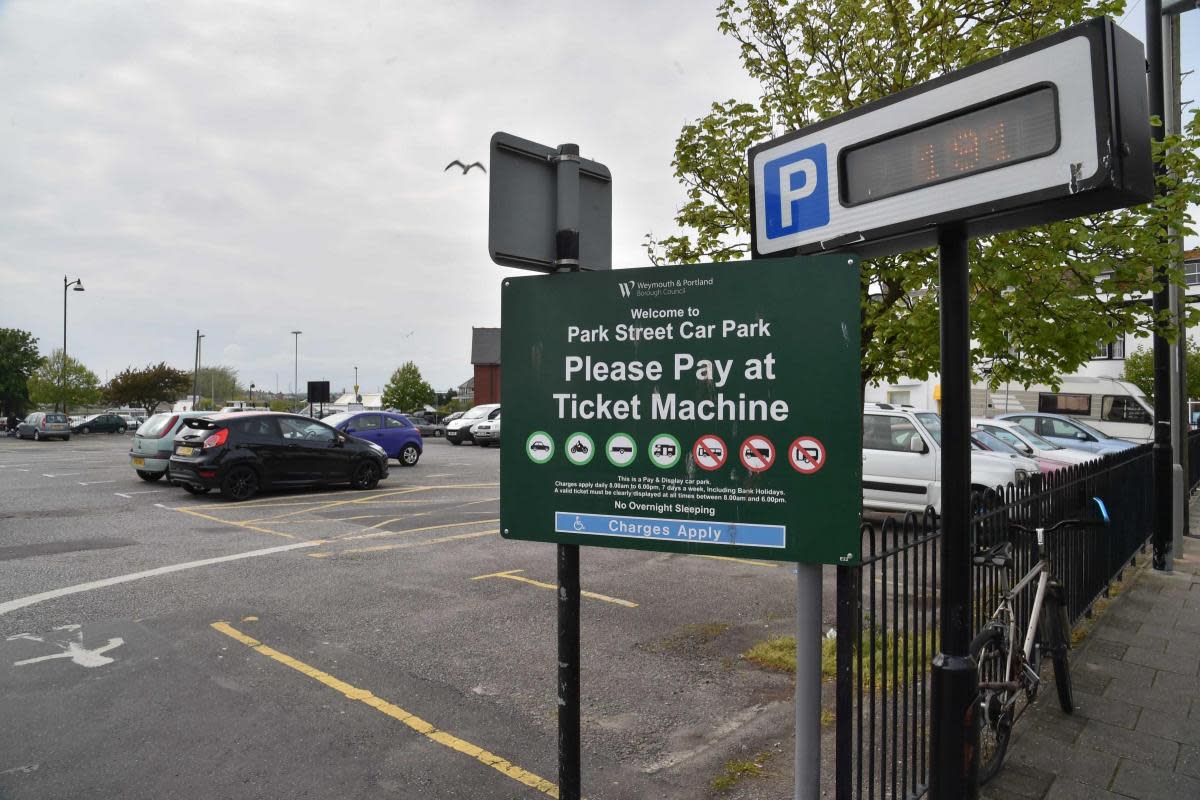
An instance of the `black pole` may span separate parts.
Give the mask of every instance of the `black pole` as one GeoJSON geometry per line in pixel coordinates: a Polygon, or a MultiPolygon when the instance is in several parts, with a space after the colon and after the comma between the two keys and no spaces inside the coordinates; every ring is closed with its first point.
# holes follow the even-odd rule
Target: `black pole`
{"type": "Polygon", "coordinates": [[[69,284],[65,274],[63,280],[64,285],[63,335],[63,344],[61,378],[62,410],[64,414],[68,413],[67,407],[66,382],[67,360],[67,293],[69,284]]]}
{"type": "MultiPolygon", "coordinates": [[[[557,611],[558,655],[558,709],[559,797],[563,800],[580,800],[582,796],[580,726],[580,563],[578,545],[558,544],[557,549],[557,576],[559,585],[557,611]]],[[[557,201],[556,206],[556,267],[579,271],[579,149],[577,144],[562,144],[556,162],[557,201]]]]}
{"type": "Polygon", "coordinates": [[[942,497],[940,653],[933,660],[931,680],[930,800],[973,800],[978,796],[976,714],[977,672],[969,651],[971,631],[970,466],[969,418],[970,414],[968,279],[968,240],[963,223],[952,223],[939,227],[942,429],[941,472],[942,497]]]}
{"type": "MultiPolygon", "coordinates": [[[[1170,551],[1173,538],[1173,465],[1171,437],[1170,345],[1158,329],[1158,319],[1168,311],[1169,301],[1168,265],[1162,258],[1154,266],[1155,291],[1153,295],[1153,309],[1156,319],[1156,327],[1153,340],[1154,388],[1154,437],[1153,452],[1154,478],[1153,567],[1157,570],[1168,570],[1172,568],[1170,551]]],[[[1151,116],[1158,118],[1151,130],[1153,140],[1161,142],[1164,136],[1163,123],[1165,108],[1163,67],[1162,0],[1145,0],[1145,29],[1148,70],[1149,109],[1151,116]]],[[[1155,166],[1156,179],[1163,174],[1161,162],[1155,166]]],[[[1165,238],[1166,231],[1159,231],[1160,238],[1165,238]]]]}

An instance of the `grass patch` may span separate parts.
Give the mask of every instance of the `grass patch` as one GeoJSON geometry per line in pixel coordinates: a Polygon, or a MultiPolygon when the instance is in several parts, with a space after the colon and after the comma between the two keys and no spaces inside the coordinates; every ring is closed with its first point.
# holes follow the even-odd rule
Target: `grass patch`
{"type": "MultiPolygon", "coordinates": [[[[872,645],[876,673],[873,688],[892,688],[892,664],[897,663],[901,671],[896,676],[898,685],[906,685],[913,677],[913,667],[920,655],[921,639],[914,639],[901,635],[889,638],[882,632],[877,632],[872,645]],[[907,656],[908,671],[903,671],[904,660],[907,656]],[[887,667],[886,673],[882,674],[885,663],[887,667]]],[[[778,636],[756,644],[742,655],[745,659],[764,668],[794,674],[796,667],[795,638],[791,636],[778,636]]],[[[837,639],[822,638],[821,673],[824,680],[832,680],[836,673],[837,639]]],[[[937,635],[930,635],[924,642],[927,661],[921,672],[927,671],[929,662],[937,652],[937,635]]],[[[867,672],[871,663],[872,652],[868,651],[863,664],[864,680],[869,681],[870,677],[867,672]]],[[[856,647],[854,654],[853,672],[857,675],[859,655],[856,647]]]]}
{"type": "Polygon", "coordinates": [[[770,760],[772,753],[768,751],[760,753],[751,760],[731,760],[726,762],[720,775],[713,780],[712,784],[713,788],[719,791],[724,791],[732,788],[745,778],[757,777],[763,774],[766,763],[770,760]]]}

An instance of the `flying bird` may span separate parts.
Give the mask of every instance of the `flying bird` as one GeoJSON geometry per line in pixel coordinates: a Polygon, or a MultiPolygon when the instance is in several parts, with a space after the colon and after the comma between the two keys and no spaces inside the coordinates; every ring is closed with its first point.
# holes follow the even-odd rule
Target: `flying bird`
{"type": "Polygon", "coordinates": [[[483,164],[477,161],[468,165],[456,159],[448,164],[443,171],[448,171],[451,167],[456,166],[460,167],[464,176],[471,169],[478,166],[485,174],[487,171],[483,164]]]}

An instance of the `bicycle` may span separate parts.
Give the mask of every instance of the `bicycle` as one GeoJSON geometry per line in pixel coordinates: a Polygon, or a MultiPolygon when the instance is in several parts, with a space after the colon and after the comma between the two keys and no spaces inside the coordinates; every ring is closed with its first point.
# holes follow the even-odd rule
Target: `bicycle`
{"type": "MultiPolygon", "coordinates": [[[[1095,520],[1065,519],[1049,527],[1032,528],[1013,522],[1008,523],[1013,530],[1036,535],[1034,555],[1037,560],[1029,572],[1003,594],[996,610],[971,643],[970,651],[977,665],[979,690],[977,711],[980,717],[978,729],[979,783],[984,784],[998,772],[1005,756],[1012,728],[1019,716],[1016,711],[1018,699],[1023,694],[1028,698],[1021,714],[1036,697],[1042,682],[1040,672],[1044,656],[1048,654],[1052,662],[1059,703],[1064,713],[1072,713],[1074,709],[1068,659],[1070,632],[1064,587],[1053,575],[1045,547],[1045,534],[1066,527],[1101,527],[1109,525],[1108,509],[1100,498],[1092,497],[1100,518],[1095,520]],[[1021,592],[1036,580],[1037,586],[1027,627],[1023,632],[1019,629],[1014,603],[1021,592]],[[1019,636],[1023,636],[1020,650],[1012,648],[1019,636]]],[[[1013,542],[1006,541],[975,553],[972,560],[974,566],[1003,569],[1010,574],[1013,568],[1013,542]]]]}

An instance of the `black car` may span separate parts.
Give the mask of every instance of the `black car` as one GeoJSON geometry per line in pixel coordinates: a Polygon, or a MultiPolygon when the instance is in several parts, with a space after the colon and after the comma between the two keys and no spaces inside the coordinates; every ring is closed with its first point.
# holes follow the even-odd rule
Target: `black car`
{"type": "Polygon", "coordinates": [[[89,417],[71,428],[74,433],[86,434],[96,432],[118,433],[123,435],[130,424],[122,417],[113,413],[105,413],[89,417]]]}
{"type": "Polygon", "coordinates": [[[227,499],[238,501],[249,499],[261,489],[348,483],[358,489],[373,489],[388,473],[388,456],[378,445],[341,433],[323,422],[297,415],[268,412],[221,413],[187,420],[176,436],[168,468],[170,483],[181,486],[193,494],[203,494],[218,488],[227,499]]]}

